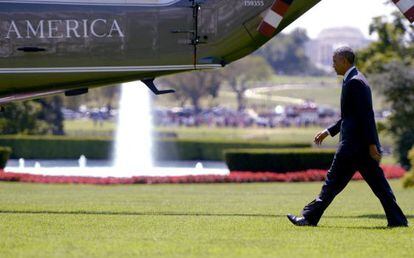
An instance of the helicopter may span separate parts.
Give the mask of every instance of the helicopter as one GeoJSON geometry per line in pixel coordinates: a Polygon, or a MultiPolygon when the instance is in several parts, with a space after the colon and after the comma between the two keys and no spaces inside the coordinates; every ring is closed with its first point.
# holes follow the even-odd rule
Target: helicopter
{"type": "MultiPolygon", "coordinates": [[[[185,71],[220,68],[254,52],[298,18],[317,4],[321,0],[12,0],[0,0],[0,104],[63,93],[67,96],[74,96],[87,93],[90,88],[131,81],[142,80],[155,95],[173,93],[175,90],[159,90],[153,80],[161,76],[185,71]]],[[[414,19],[414,0],[392,0],[412,23],[414,19]]]]}

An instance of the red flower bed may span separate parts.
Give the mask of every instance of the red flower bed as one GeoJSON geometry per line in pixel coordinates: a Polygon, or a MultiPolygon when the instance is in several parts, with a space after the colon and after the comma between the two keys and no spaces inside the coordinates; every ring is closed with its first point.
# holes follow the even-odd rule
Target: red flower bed
{"type": "MultiPolygon", "coordinates": [[[[240,183],[263,182],[300,182],[325,181],[327,170],[310,170],[295,172],[282,173],[262,172],[264,173],[240,172],[234,171],[225,176],[217,175],[182,176],[150,177],[146,176],[142,176],[127,178],[121,178],[109,177],[105,178],[93,177],[61,176],[50,176],[5,172],[0,169],[0,181],[38,183],[69,184],[94,184],[101,185],[124,184],[178,184],[201,183],[240,183]]],[[[400,178],[407,172],[402,168],[398,166],[387,166],[382,166],[387,179],[400,178]]],[[[362,176],[357,172],[352,179],[357,180],[361,180],[362,176]]]]}

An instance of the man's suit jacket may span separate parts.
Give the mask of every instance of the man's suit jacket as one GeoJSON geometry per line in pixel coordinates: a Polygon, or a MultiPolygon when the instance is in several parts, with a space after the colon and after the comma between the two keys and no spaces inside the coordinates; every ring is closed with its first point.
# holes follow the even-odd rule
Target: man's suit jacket
{"type": "Polygon", "coordinates": [[[365,77],[355,68],[354,68],[345,79],[342,87],[341,100],[341,118],[339,121],[328,128],[329,134],[333,137],[340,132],[340,149],[346,152],[363,152],[368,151],[368,146],[374,143],[381,152],[381,148],[377,132],[372,102],[372,94],[368,83],[365,77]]]}

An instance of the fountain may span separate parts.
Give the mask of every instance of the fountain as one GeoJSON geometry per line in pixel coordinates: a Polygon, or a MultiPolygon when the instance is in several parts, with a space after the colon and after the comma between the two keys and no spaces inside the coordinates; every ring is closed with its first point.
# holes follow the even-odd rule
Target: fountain
{"type": "Polygon", "coordinates": [[[114,167],[117,169],[137,170],[148,169],[152,167],[153,163],[151,155],[152,147],[152,139],[151,135],[152,129],[152,125],[150,96],[148,90],[142,83],[131,82],[123,84],[122,89],[122,94],[120,102],[117,133],[116,138],[114,167]]]}
{"type": "Polygon", "coordinates": [[[25,166],[23,158],[19,162],[19,167],[7,167],[4,171],[46,175],[73,176],[114,177],[151,176],[173,176],[196,175],[226,175],[229,173],[228,169],[220,168],[205,168],[203,164],[199,162],[195,165],[191,165],[184,167],[171,166],[165,167],[154,167],[152,157],[152,128],[150,92],[142,82],[130,82],[122,85],[122,93],[119,111],[118,123],[116,137],[116,143],[114,147],[114,160],[112,166],[106,167],[88,167],[87,162],[87,158],[83,155],[77,160],[78,166],[68,167],[50,167],[40,166],[39,162],[34,163],[36,168],[25,166]]]}
{"type": "Polygon", "coordinates": [[[202,163],[201,162],[197,162],[195,168],[198,169],[204,169],[204,167],[202,163]]]}
{"type": "Polygon", "coordinates": [[[40,162],[35,162],[34,168],[37,170],[41,168],[41,166],[40,162]]]}
{"type": "Polygon", "coordinates": [[[20,166],[18,167],[23,169],[25,166],[25,160],[22,158],[21,157],[18,161],[19,165],[20,166]]]}
{"type": "Polygon", "coordinates": [[[79,167],[81,168],[85,168],[87,164],[87,157],[86,159],[85,155],[81,155],[78,161],[79,167]]]}

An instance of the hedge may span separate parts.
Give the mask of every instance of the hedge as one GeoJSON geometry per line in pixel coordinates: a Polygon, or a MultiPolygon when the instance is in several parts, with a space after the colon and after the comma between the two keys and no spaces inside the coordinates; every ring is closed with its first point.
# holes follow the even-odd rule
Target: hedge
{"type": "Polygon", "coordinates": [[[155,156],[157,160],[206,160],[215,161],[224,160],[224,151],[228,149],[257,148],[273,148],[277,149],[282,148],[303,148],[310,147],[310,144],[302,143],[283,143],[255,142],[235,140],[194,140],[172,139],[155,140],[155,156]]]}
{"type": "Polygon", "coordinates": [[[336,151],[329,149],[325,150],[308,148],[302,148],[300,149],[249,149],[229,150],[225,152],[225,160],[230,171],[268,172],[276,172],[281,173],[299,171],[311,169],[328,169],[330,166],[336,151]]]}
{"type": "Polygon", "coordinates": [[[7,147],[0,147],[0,168],[3,169],[5,167],[8,160],[12,151],[11,148],[7,147]]]}
{"type": "MultiPolygon", "coordinates": [[[[10,158],[41,159],[78,159],[80,155],[84,155],[89,159],[111,159],[113,147],[113,142],[111,138],[94,138],[90,137],[86,138],[59,136],[0,136],[0,146],[10,146],[13,150],[10,158]]],[[[167,160],[224,160],[223,150],[228,149],[251,148],[295,148],[310,147],[310,144],[302,143],[280,143],[258,142],[249,142],[233,140],[203,140],[163,139],[157,139],[154,143],[154,147],[155,159],[160,161],[167,160]]],[[[135,151],[132,147],[130,151],[135,151]]],[[[137,156],[141,155],[137,152],[137,156]]]]}
{"type": "Polygon", "coordinates": [[[83,154],[92,159],[105,159],[111,151],[111,141],[104,138],[78,138],[70,137],[48,136],[41,137],[37,136],[0,136],[0,145],[11,147],[13,151],[10,157],[15,159],[19,158],[32,159],[77,159],[83,154]]]}

